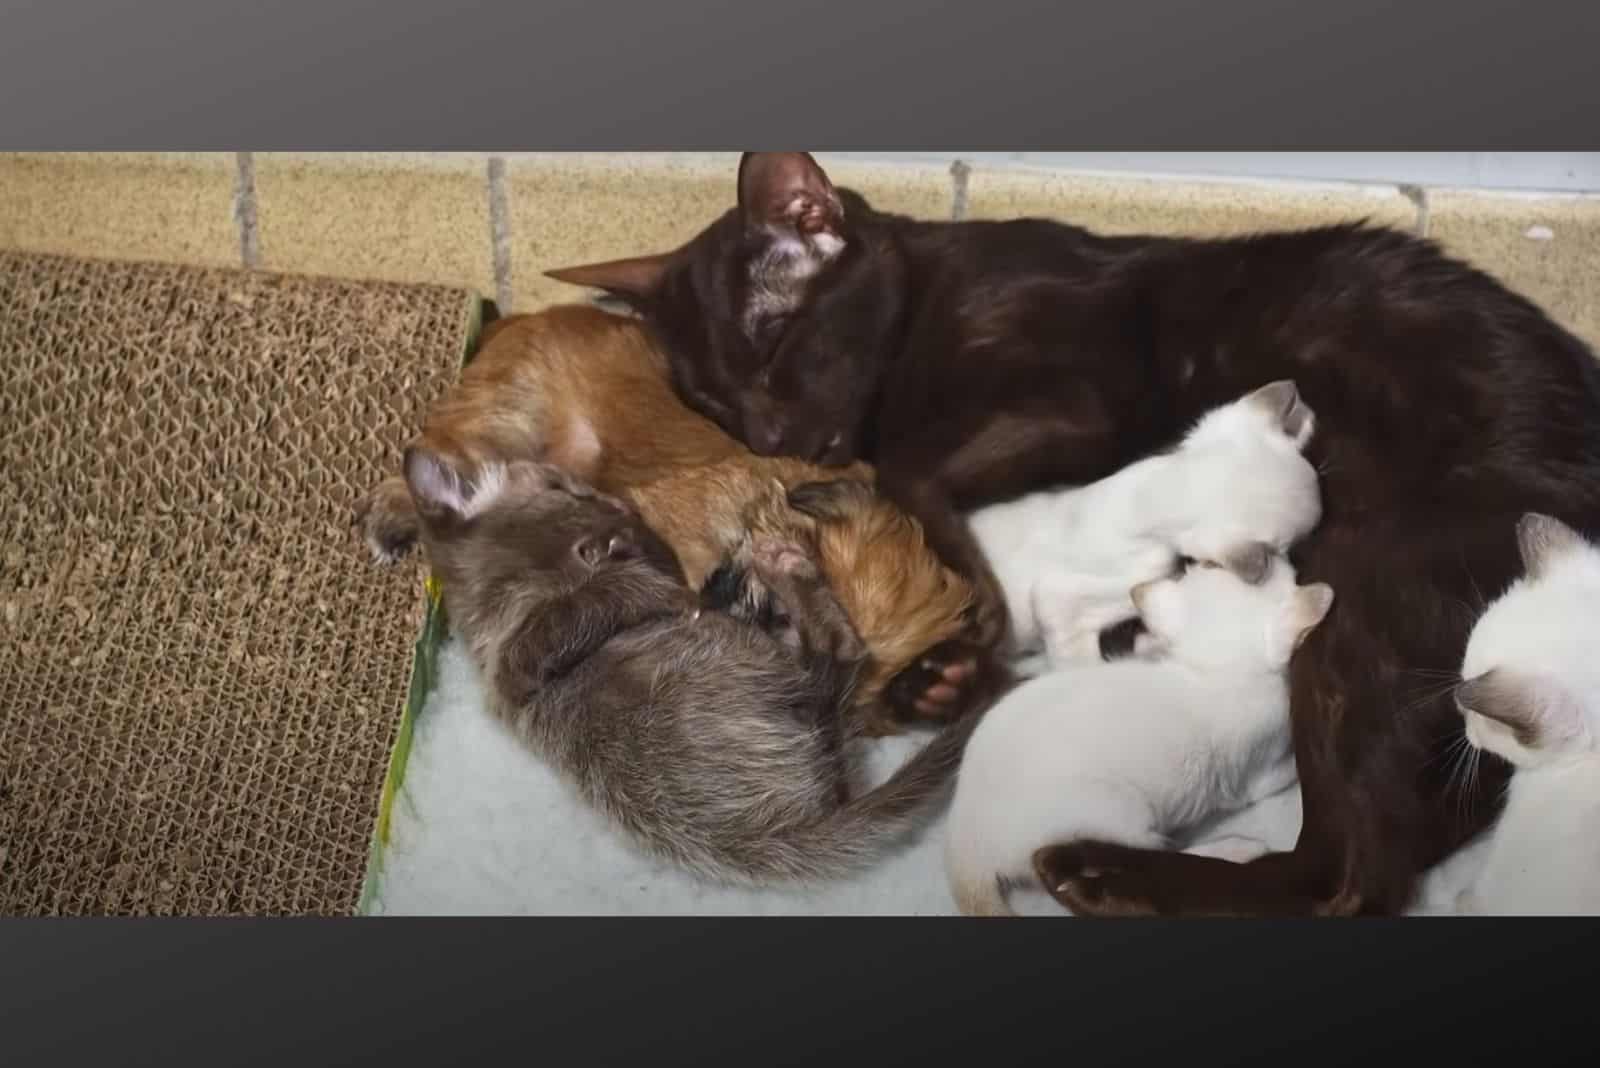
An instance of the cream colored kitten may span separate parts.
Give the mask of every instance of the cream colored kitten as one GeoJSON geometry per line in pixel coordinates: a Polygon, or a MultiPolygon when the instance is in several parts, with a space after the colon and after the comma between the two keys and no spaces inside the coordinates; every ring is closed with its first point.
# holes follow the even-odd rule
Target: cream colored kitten
{"type": "Polygon", "coordinates": [[[1484,864],[1474,883],[1456,901],[1458,912],[1497,915],[1600,915],[1600,611],[1600,548],[1552,516],[1529,514],[1520,521],[1517,534],[1526,572],[1487,608],[1469,637],[1456,698],[1475,759],[1483,750],[1507,760],[1514,768],[1503,812],[1488,835],[1484,864]]]}
{"type": "MultiPolygon", "coordinates": [[[[1334,591],[1325,584],[1298,586],[1287,558],[1269,556],[1267,574],[1252,584],[1222,567],[1202,566],[1134,588],[1131,599],[1156,645],[1152,659],[1127,659],[1068,667],[1024,682],[986,713],[966,748],[947,825],[946,868],[955,901],[966,915],[1008,915],[1007,888],[1033,879],[1031,855],[1045,845],[1086,837],[1147,848],[1169,848],[1172,835],[1286,789],[1295,781],[1285,671],[1291,653],[1331,606],[1334,591]]],[[[1220,840],[1202,851],[1238,860],[1243,843],[1220,840]]]]}
{"type": "Polygon", "coordinates": [[[1205,414],[1173,451],[1132,463],[1103,479],[1085,486],[1034,493],[977,510],[968,521],[1004,592],[1012,622],[1012,654],[1024,659],[1041,653],[1051,667],[1100,659],[1099,632],[1136,614],[1127,594],[1135,585],[1171,574],[1182,557],[1224,562],[1251,582],[1266,572],[1268,552],[1284,552],[1320,522],[1321,503],[1317,472],[1301,453],[1314,434],[1314,414],[1287,379],[1263,387],[1205,414]]]}

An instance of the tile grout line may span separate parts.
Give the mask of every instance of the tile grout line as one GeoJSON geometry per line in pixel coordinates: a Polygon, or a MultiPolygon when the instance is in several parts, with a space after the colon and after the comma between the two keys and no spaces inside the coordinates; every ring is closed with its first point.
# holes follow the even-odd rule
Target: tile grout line
{"type": "Polygon", "coordinates": [[[968,210],[968,186],[972,167],[964,161],[958,158],[952,162],[949,171],[951,177],[952,191],[951,217],[953,222],[965,220],[968,210]]]}
{"type": "Polygon", "coordinates": [[[508,314],[513,298],[509,211],[505,187],[505,162],[502,156],[490,156],[487,162],[487,190],[489,201],[490,234],[495,284],[495,298],[501,314],[508,314]]]}
{"type": "Polygon", "coordinates": [[[260,264],[259,236],[253,153],[249,152],[237,152],[235,156],[236,168],[233,214],[239,228],[241,261],[245,269],[257,269],[260,264]]]}
{"type": "Polygon", "coordinates": [[[1401,184],[1396,188],[1417,207],[1416,235],[1423,238],[1428,238],[1430,218],[1427,190],[1424,186],[1409,184],[1401,184]]]}

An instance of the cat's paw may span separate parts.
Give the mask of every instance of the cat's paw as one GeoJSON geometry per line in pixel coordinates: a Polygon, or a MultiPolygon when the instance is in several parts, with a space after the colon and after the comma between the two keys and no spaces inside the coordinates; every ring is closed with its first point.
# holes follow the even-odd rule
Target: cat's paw
{"type": "Polygon", "coordinates": [[[1153,916],[1156,911],[1143,889],[1143,879],[1137,863],[1141,851],[1105,843],[1077,841],[1040,848],[1032,856],[1034,873],[1048,894],[1075,916],[1153,916]]]}

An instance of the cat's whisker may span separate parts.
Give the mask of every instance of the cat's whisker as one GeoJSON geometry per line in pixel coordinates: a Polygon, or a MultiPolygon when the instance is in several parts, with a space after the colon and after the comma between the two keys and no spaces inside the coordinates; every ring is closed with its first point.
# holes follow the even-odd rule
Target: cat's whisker
{"type": "Polygon", "coordinates": [[[1457,755],[1461,747],[1468,743],[1464,733],[1459,733],[1446,738],[1437,748],[1433,756],[1425,763],[1424,767],[1432,767],[1445,761],[1452,757],[1457,755]]]}
{"type": "Polygon", "coordinates": [[[1433,684],[1409,691],[1410,699],[1397,710],[1399,715],[1408,716],[1452,693],[1460,684],[1459,676],[1436,680],[1433,684]]]}

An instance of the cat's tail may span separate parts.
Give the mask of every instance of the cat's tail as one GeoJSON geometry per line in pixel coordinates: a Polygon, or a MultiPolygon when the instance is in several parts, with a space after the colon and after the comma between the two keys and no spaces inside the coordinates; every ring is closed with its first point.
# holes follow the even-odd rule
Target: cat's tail
{"type": "Polygon", "coordinates": [[[755,868],[777,878],[830,879],[850,875],[885,856],[905,836],[922,826],[924,819],[954,779],[968,740],[982,718],[982,710],[971,712],[947,726],[902,765],[889,779],[818,820],[782,831],[769,842],[772,848],[751,859],[755,868]]]}

